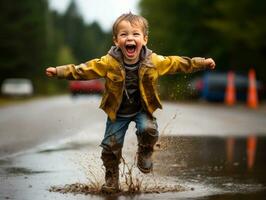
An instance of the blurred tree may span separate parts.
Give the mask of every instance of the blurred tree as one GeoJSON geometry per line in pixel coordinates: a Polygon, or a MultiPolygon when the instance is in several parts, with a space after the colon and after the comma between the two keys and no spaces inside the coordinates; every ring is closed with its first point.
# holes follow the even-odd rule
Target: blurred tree
{"type": "Polygon", "coordinates": [[[73,53],[76,58],[80,58],[82,57],[83,45],[82,37],[80,37],[83,33],[85,29],[85,25],[74,0],[72,0],[65,14],[63,15],[62,20],[62,27],[61,27],[64,33],[64,42],[72,49],[73,53]]]}
{"type": "Polygon", "coordinates": [[[103,32],[98,23],[94,22],[91,24],[85,24],[81,16],[80,16],[78,8],[74,0],[72,0],[66,12],[62,17],[61,22],[61,29],[64,33],[65,42],[72,50],[73,54],[77,60],[77,62],[84,62],[88,60],[93,58],[98,57],[106,53],[106,52],[110,46],[110,41],[112,41],[111,37],[108,36],[111,34],[103,32]]]}
{"type": "Polygon", "coordinates": [[[40,66],[44,63],[46,55],[46,32],[44,24],[45,24],[47,19],[48,5],[46,0],[25,0],[21,1],[17,0],[14,4],[7,0],[2,0],[0,3],[1,10],[0,21],[1,30],[0,45],[1,56],[0,57],[0,68],[1,70],[0,81],[7,77],[31,77],[37,74],[40,66]]]}
{"type": "MultiPolygon", "coordinates": [[[[266,51],[266,43],[264,37],[266,34],[266,26],[264,26],[266,15],[266,2],[261,0],[243,0],[239,1],[223,0],[170,0],[166,1],[154,0],[141,0],[140,5],[141,14],[148,19],[150,26],[150,40],[148,45],[157,52],[164,55],[184,55],[192,57],[195,56],[212,57],[216,60],[218,70],[225,70],[232,69],[246,73],[250,67],[254,67],[258,73],[259,78],[266,81],[266,69],[264,66],[264,59],[266,51]]],[[[162,87],[166,86],[177,85],[176,81],[181,80],[186,82],[185,76],[172,76],[162,79],[162,87]]]]}
{"type": "Polygon", "coordinates": [[[82,58],[86,60],[87,60],[102,56],[102,55],[106,54],[112,44],[112,37],[110,33],[104,33],[97,22],[93,22],[93,23],[86,27],[86,28],[82,37],[83,39],[83,45],[84,49],[82,58]]]}
{"type": "MultiPolygon", "coordinates": [[[[142,0],[140,3],[141,14],[148,19],[150,25],[149,46],[159,54],[168,55],[176,55],[193,57],[196,56],[209,57],[211,56],[215,58],[219,57],[221,55],[219,49],[216,44],[221,42],[215,34],[213,30],[204,24],[205,20],[212,16],[214,12],[212,8],[213,5],[212,0],[189,0],[191,1],[183,0],[170,0],[166,1],[154,0],[142,0]]],[[[186,86],[190,76],[194,74],[187,75],[181,74],[183,75],[175,75],[163,77],[160,81],[161,96],[165,98],[178,99],[182,99],[190,94],[186,94],[186,86]]]]}
{"type": "Polygon", "coordinates": [[[258,77],[266,82],[266,69],[264,66],[264,61],[266,54],[266,43],[265,39],[266,31],[265,20],[266,22],[266,2],[261,0],[252,1],[250,0],[242,0],[238,2],[227,0],[215,0],[214,8],[217,14],[210,19],[206,20],[206,25],[213,29],[221,37],[224,44],[221,48],[228,52],[227,57],[229,61],[230,68],[237,70],[241,70],[247,72],[250,67],[254,67],[257,71],[258,77]]]}
{"type": "Polygon", "coordinates": [[[60,66],[60,63],[77,63],[77,62],[71,50],[68,46],[62,46],[59,50],[57,57],[57,62],[60,66]]]}
{"type": "Polygon", "coordinates": [[[211,8],[212,6],[211,0],[192,0],[188,1],[184,0],[170,0],[166,1],[152,0],[142,0],[140,3],[141,12],[148,20],[150,24],[150,40],[149,44],[152,48],[161,53],[169,55],[169,54],[194,55],[202,55],[209,54],[212,40],[208,37],[212,37],[213,33],[211,29],[204,25],[204,20],[208,18],[213,12],[211,8]]]}
{"type": "Polygon", "coordinates": [[[49,10],[47,0],[26,0],[22,1],[18,0],[13,0],[17,3],[11,3],[7,0],[1,0],[0,5],[2,9],[0,17],[1,32],[0,35],[0,49],[1,53],[0,58],[0,84],[6,77],[26,77],[32,79],[37,93],[54,93],[57,91],[66,91],[67,82],[61,82],[48,80],[44,73],[46,66],[55,66],[70,63],[78,63],[83,62],[95,57],[98,57],[106,53],[111,43],[111,38],[110,33],[104,33],[96,22],[88,25],[84,22],[74,1],[71,2],[66,12],[62,15],[54,11],[49,10]]]}

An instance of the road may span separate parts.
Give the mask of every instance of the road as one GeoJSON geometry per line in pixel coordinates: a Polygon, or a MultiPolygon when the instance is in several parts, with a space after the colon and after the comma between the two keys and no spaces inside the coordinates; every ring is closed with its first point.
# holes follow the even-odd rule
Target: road
{"type": "Polygon", "coordinates": [[[0,108],[0,135],[1,139],[0,144],[0,156],[8,155],[26,150],[49,141],[54,141],[58,139],[73,135],[83,131],[83,130],[88,128],[93,130],[95,126],[104,126],[104,113],[97,109],[99,102],[99,97],[83,98],[73,99],[68,96],[61,96],[59,97],[55,97],[31,101],[23,104],[4,107],[0,108]]]}
{"type": "MultiPolygon", "coordinates": [[[[98,186],[102,184],[103,171],[101,167],[99,144],[103,136],[106,116],[99,108],[100,98],[96,96],[72,98],[68,95],[31,101],[17,105],[8,106],[0,108],[0,175],[1,181],[0,186],[0,199],[72,199],[74,195],[57,193],[47,191],[53,186],[75,183],[97,182],[98,186]]],[[[163,102],[163,110],[156,111],[155,115],[158,121],[161,138],[155,157],[155,174],[144,178],[145,189],[150,188],[162,193],[157,198],[169,199],[178,197],[183,198],[199,198],[213,195],[233,193],[226,188],[233,184],[236,189],[235,193],[247,192],[256,193],[258,199],[265,194],[265,178],[250,185],[240,183],[238,179],[228,180],[228,171],[224,171],[226,162],[228,165],[228,157],[225,153],[226,138],[237,138],[235,150],[241,150],[246,138],[252,135],[260,138],[261,144],[266,143],[264,139],[266,132],[266,109],[251,110],[242,105],[230,108],[220,104],[194,103],[169,103],[163,102]],[[210,178],[209,170],[210,166],[215,172],[224,173],[214,180],[210,178]],[[166,168],[164,160],[170,161],[166,168]],[[201,183],[203,176],[207,181],[201,183]],[[194,171],[200,168],[201,173],[194,171]],[[181,192],[183,188],[187,192],[181,192]]],[[[142,177],[134,166],[134,158],[136,150],[136,139],[134,133],[134,124],[131,124],[127,134],[123,153],[126,160],[134,169],[134,176],[142,177]]],[[[246,168],[246,156],[238,153],[234,156],[237,161],[231,163],[235,167],[246,168]]],[[[261,170],[257,170],[258,173],[251,177],[251,181],[265,175],[261,170]]],[[[257,153],[262,161],[265,157],[261,147],[257,153]]],[[[154,198],[154,194],[150,193],[140,197],[148,199],[154,198]]],[[[94,195],[90,199],[105,199],[105,197],[94,195]]],[[[259,161],[258,169],[263,169],[266,165],[259,161]]],[[[86,199],[86,195],[80,195],[75,199],[86,199]]],[[[128,199],[124,195],[112,199],[128,199]]],[[[247,199],[251,197],[247,195],[247,199]]]]}
{"type": "MultiPolygon", "coordinates": [[[[23,150],[27,150],[35,146],[39,145],[48,141],[55,140],[76,134],[86,130],[86,135],[96,132],[100,139],[104,131],[106,116],[98,107],[101,99],[98,96],[74,98],[67,96],[61,96],[50,98],[37,100],[26,103],[13,106],[9,106],[0,108],[0,156],[9,155],[23,150]]],[[[218,105],[191,103],[164,103],[163,110],[159,110],[154,114],[158,119],[159,127],[161,134],[172,135],[212,135],[217,136],[236,135],[241,136],[251,134],[266,134],[266,110],[251,110],[243,106],[233,107],[228,107],[218,104],[218,105]]]]}

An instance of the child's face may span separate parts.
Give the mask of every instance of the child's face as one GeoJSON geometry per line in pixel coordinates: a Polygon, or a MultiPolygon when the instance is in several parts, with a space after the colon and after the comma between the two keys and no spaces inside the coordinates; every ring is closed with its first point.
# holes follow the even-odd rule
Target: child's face
{"type": "Polygon", "coordinates": [[[124,56],[124,62],[128,64],[134,64],[138,62],[140,53],[143,46],[147,44],[148,38],[148,37],[144,35],[142,27],[139,25],[132,24],[128,21],[121,21],[118,25],[117,29],[118,31],[116,38],[114,38],[114,42],[116,46],[120,48],[124,56]]]}

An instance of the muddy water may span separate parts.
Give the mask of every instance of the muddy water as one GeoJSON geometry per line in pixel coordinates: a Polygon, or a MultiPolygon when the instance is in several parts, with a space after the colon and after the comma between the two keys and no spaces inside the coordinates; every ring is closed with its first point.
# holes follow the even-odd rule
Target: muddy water
{"type": "Polygon", "coordinates": [[[264,199],[266,194],[266,173],[265,169],[266,165],[266,138],[252,136],[248,137],[240,137],[236,138],[232,137],[225,138],[215,137],[163,137],[157,146],[158,152],[155,156],[156,161],[155,172],[164,176],[176,177],[188,183],[192,183],[199,184],[204,187],[210,194],[207,199],[250,199],[251,197],[254,199],[264,199]]]}
{"type": "MultiPolygon", "coordinates": [[[[250,199],[250,197],[258,198],[263,198],[266,193],[266,174],[264,170],[265,165],[266,155],[264,150],[266,142],[265,138],[255,138],[253,136],[249,138],[238,138],[228,137],[230,138],[204,137],[161,137],[156,147],[156,151],[154,157],[155,165],[153,175],[146,177],[136,172],[135,162],[127,163],[125,160],[120,168],[126,169],[122,172],[121,181],[121,187],[122,191],[116,195],[122,196],[159,193],[164,194],[167,199],[169,194],[184,192],[186,193],[197,194],[194,198],[200,198],[217,199],[221,198],[232,199],[250,199]],[[252,147],[249,146],[251,141],[252,147]]],[[[60,187],[52,187],[50,191],[65,193],[84,194],[96,194],[101,195],[100,188],[101,184],[95,180],[87,184],[81,184],[77,183],[60,187]]],[[[87,170],[95,177],[92,170],[87,170]]]]}
{"type": "Polygon", "coordinates": [[[34,151],[13,157],[0,160],[0,199],[73,199],[169,199],[243,199],[265,199],[266,191],[266,173],[265,168],[266,162],[266,138],[262,137],[240,137],[236,138],[232,137],[227,138],[219,137],[161,137],[156,147],[154,158],[154,174],[146,175],[141,174],[135,166],[135,158],[136,144],[129,145],[129,147],[124,149],[124,154],[125,162],[120,165],[120,176],[122,192],[115,195],[107,196],[100,193],[100,188],[103,183],[104,171],[101,165],[100,154],[100,148],[91,143],[86,145],[84,141],[72,143],[34,151]]]}

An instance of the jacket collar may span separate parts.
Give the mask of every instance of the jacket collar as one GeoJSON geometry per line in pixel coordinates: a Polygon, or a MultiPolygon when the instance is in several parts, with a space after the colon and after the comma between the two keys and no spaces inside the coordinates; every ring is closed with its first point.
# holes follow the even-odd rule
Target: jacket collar
{"type": "MultiPolygon", "coordinates": [[[[150,58],[152,53],[152,50],[148,49],[147,46],[143,46],[141,51],[140,58],[142,64],[148,67],[152,67],[154,66],[153,63],[152,63],[150,58]]],[[[120,63],[123,63],[123,55],[121,49],[115,46],[112,46],[110,50],[109,49],[108,54],[112,56],[114,58],[120,63]]]]}

